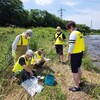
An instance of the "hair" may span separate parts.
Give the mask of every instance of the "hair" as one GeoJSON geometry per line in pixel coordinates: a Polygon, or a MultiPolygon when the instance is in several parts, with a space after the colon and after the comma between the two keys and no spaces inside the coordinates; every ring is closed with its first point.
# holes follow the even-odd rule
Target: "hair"
{"type": "Polygon", "coordinates": [[[34,55],[33,54],[33,51],[30,49],[26,51],[26,54],[30,56],[34,55]]]}
{"type": "Polygon", "coordinates": [[[71,27],[72,25],[74,29],[76,27],[76,23],[73,21],[68,21],[66,25],[66,29],[70,29],[71,27]]]}
{"type": "Polygon", "coordinates": [[[39,48],[38,51],[42,51],[43,52],[44,51],[43,48],[39,48]]]}

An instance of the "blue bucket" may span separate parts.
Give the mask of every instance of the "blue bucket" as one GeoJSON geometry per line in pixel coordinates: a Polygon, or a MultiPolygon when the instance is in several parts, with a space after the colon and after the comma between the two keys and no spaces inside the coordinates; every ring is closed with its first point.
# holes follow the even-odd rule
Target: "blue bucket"
{"type": "Polygon", "coordinates": [[[54,81],[55,83],[54,79],[54,75],[48,74],[45,79],[45,84],[47,85],[54,86],[54,81]]]}

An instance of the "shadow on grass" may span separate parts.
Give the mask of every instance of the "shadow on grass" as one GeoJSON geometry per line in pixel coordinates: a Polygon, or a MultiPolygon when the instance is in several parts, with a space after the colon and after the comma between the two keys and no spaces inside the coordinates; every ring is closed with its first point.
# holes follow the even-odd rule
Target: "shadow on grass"
{"type": "Polygon", "coordinates": [[[85,93],[90,95],[96,99],[100,100],[98,99],[100,99],[100,84],[92,84],[88,82],[84,83],[84,86],[82,87],[82,91],[85,92],[85,93]]]}

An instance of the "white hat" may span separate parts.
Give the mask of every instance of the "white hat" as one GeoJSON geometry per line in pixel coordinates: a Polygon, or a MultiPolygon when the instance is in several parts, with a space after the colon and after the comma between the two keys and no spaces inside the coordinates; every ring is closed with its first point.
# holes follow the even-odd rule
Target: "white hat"
{"type": "Polygon", "coordinates": [[[33,31],[30,29],[29,28],[26,32],[30,35],[31,38],[33,31]]]}
{"type": "Polygon", "coordinates": [[[59,26],[55,29],[57,30],[61,30],[61,27],[59,26]]]}
{"type": "Polygon", "coordinates": [[[26,51],[26,54],[30,56],[34,55],[33,54],[33,51],[30,49],[26,51]]]}

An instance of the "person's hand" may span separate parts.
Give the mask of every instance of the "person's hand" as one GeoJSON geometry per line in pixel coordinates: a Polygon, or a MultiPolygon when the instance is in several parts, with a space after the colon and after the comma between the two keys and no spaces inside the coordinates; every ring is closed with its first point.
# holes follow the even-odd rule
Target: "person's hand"
{"type": "Polygon", "coordinates": [[[70,53],[68,53],[68,56],[66,57],[66,61],[67,63],[70,59],[70,53]]]}
{"type": "Polygon", "coordinates": [[[55,49],[56,48],[54,44],[53,48],[55,49]]]}
{"type": "Polygon", "coordinates": [[[35,74],[32,72],[30,72],[30,76],[33,76],[35,74]]]}
{"type": "Polygon", "coordinates": [[[68,56],[66,59],[66,62],[70,61],[69,60],[68,56]]]}
{"type": "Polygon", "coordinates": [[[12,55],[15,59],[16,55],[16,51],[14,50],[12,50],[12,55]]]}

